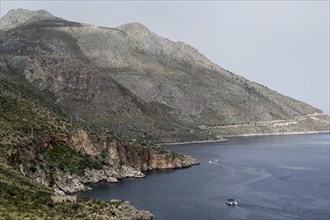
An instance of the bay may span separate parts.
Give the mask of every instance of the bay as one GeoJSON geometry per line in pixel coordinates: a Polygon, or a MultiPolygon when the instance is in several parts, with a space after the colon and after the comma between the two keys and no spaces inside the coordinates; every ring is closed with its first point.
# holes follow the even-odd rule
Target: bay
{"type": "Polygon", "coordinates": [[[245,137],[231,138],[229,143],[211,143],[176,145],[167,147],[177,152],[192,156],[201,161],[201,165],[186,169],[166,170],[159,170],[146,172],[146,178],[140,179],[126,179],[117,184],[112,184],[104,182],[92,184],[93,191],[79,193],[78,196],[82,196],[104,200],[118,199],[131,201],[134,206],[139,209],[149,210],[153,213],[156,220],[195,219],[258,219],[262,220],[271,219],[329,219],[329,190],[330,186],[329,157],[329,133],[322,134],[279,136],[245,137]],[[238,202],[238,206],[228,207],[224,202],[230,198],[235,198],[238,202]]]}

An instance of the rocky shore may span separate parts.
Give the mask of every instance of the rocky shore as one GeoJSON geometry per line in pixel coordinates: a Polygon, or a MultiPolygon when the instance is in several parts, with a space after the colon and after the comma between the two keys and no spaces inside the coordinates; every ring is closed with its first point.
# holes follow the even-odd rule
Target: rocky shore
{"type": "MultiPolygon", "coordinates": [[[[85,131],[79,129],[67,135],[60,135],[41,142],[42,148],[51,152],[56,145],[55,143],[60,143],[69,146],[71,150],[80,152],[93,158],[98,161],[102,161],[104,165],[98,169],[85,167],[83,174],[75,172],[69,169],[58,166],[53,166],[52,171],[47,168],[51,163],[50,161],[42,162],[44,157],[37,152],[30,156],[40,159],[40,164],[35,165],[35,170],[31,173],[31,165],[19,165],[20,171],[23,175],[35,180],[40,183],[46,186],[51,186],[54,196],[66,198],[67,194],[71,194],[81,191],[93,190],[87,183],[96,183],[102,181],[106,181],[112,183],[116,183],[125,178],[141,178],[145,177],[143,171],[159,169],[167,169],[184,168],[199,164],[199,162],[191,157],[178,154],[163,147],[155,146],[147,146],[129,143],[125,143],[117,139],[103,138],[100,137],[97,141],[89,134],[85,131]]],[[[83,198],[77,200],[76,206],[91,218],[100,219],[134,219],[148,220],[153,219],[153,215],[148,211],[138,210],[131,204],[127,201],[114,200],[101,202],[83,198]]],[[[67,152],[61,152],[61,156],[67,154],[67,152]]]]}
{"type": "Polygon", "coordinates": [[[153,216],[151,212],[142,210],[138,210],[133,207],[129,201],[113,200],[111,200],[110,203],[114,208],[110,208],[105,212],[107,219],[112,220],[122,219],[139,220],[149,220],[153,219],[153,216]]]}
{"type": "MultiPolygon", "coordinates": [[[[119,170],[119,172],[115,170],[111,170],[108,166],[104,166],[102,170],[89,169],[85,169],[85,176],[80,176],[76,174],[71,174],[66,172],[62,172],[57,169],[55,176],[54,193],[58,195],[64,195],[67,193],[75,193],[81,191],[85,191],[92,190],[92,188],[85,184],[92,183],[96,183],[102,181],[106,181],[110,183],[118,183],[120,179],[129,178],[142,178],[146,175],[141,171],[160,169],[168,169],[185,168],[190,167],[194,165],[198,165],[200,163],[193,158],[186,156],[182,159],[177,159],[172,162],[164,161],[160,161],[143,170],[138,170],[130,166],[123,165],[119,170]]],[[[39,176],[35,179],[42,183],[46,181],[39,176]]]]}
{"type": "Polygon", "coordinates": [[[83,208],[85,212],[89,213],[93,213],[94,214],[88,216],[89,218],[105,220],[116,220],[120,219],[131,220],[152,220],[153,218],[153,214],[148,211],[142,210],[138,210],[128,201],[117,200],[113,200],[106,202],[102,202],[101,209],[96,212],[93,212],[90,207],[93,207],[95,202],[97,203],[97,201],[86,201],[83,208]]]}
{"type": "MultiPolygon", "coordinates": [[[[53,147],[54,142],[59,142],[68,145],[73,149],[96,159],[103,166],[96,168],[91,168],[85,167],[82,173],[75,173],[68,169],[64,169],[59,165],[50,170],[41,168],[48,166],[37,165],[36,170],[31,173],[29,166],[20,166],[21,171],[24,175],[34,179],[44,185],[52,187],[57,195],[63,195],[67,193],[73,193],[81,191],[86,191],[92,189],[86,184],[91,183],[96,183],[102,181],[106,181],[111,183],[115,183],[124,178],[141,178],[145,177],[143,171],[159,169],[165,169],[186,168],[200,163],[192,157],[182,155],[172,152],[165,148],[157,146],[143,146],[136,144],[128,144],[116,139],[111,139],[107,138],[101,139],[98,142],[92,141],[90,135],[83,130],[78,130],[66,136],[62,135],[57,136],[41,143],[42,147],[51,151],[53,147]]],[[[39,158],[44,158],[36,153],[32,157],[39,158]]]]}

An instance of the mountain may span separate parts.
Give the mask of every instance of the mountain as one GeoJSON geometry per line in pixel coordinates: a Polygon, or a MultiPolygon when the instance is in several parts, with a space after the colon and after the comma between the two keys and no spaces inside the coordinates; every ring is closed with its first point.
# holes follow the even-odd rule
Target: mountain
{"type": "MultiPolygon", "coordinates": [[[[94,129],[77,115],[70,118],[67,114],[70,110],[70,105],[66,109],[51,90],[41,88],[38,82],[28,81],[23,73],[27,63],[25,55],[21,56],[20,51],[16,51],[12,55],[1,52],[0,85],[0,219],[93,219],[153,219],[151,212],[137,210],[128,202],[113,200],[108,202],[82,198],[78,198],[78,202],[74,204],[57,202],[67,198],[65,194],[92,189],[87,184],[101,181],[116,182],[123,178],[135,177],[139,178],[144,177],[143,171],[157,169],[183,168],[198,164],[198,162],[192,158],[172,152],[164,148],[135,140],[121,140],[115,133],[103,128],[94,129]]],[[[112,103],[125,107],[125,97],[128,104],[135,103],[129,99],[128,91],[110,80],[103,83],[101,78],[98,82],[120,97],[112,103]]],[[[62,68],[73,72],[72,79],[81,77],[83,72],[92,74],[94,70],[75,59],[62,59],[68,64],[62,68]]],[[[9,32],[14,30],[7,26],[10,30],[1,32],[1,45],[13,50],[7,43],[15,45],[22,39],[17,37],[15,42],[6,41],[9,32]]],[[[38,22],[50,22],[47,16],[39,17],[32,12],[27,13],[38,22]]],[[[19,48],[28,51],[34,46],[37,51],[39,46],[23,40],[25,45],[19,48]]],[[[79,94],[78,89],[86,85],[75,85],[73,90],[79,94]]],[[[55,62],[62,61],[57,58],[47,60],[55,62]]],[[[57,86],[47,79],[49,86],[57,86]]],[[[57,22],[68,23],[59,19],[53,19],[57,22]]],[[[23,24],[30,25],[30,21],[23,24]]],[[[18,28],[14,22],[14,29],[18,28]]],[[[70,87],[70,84],[62,85],[70,87]]],[[[14,10],[13,15],[17,14],[14,10]]],[[[33,55],[29,57],[33,59],[33,55]]]]}
{"type": "Polygon", "coordinates": [[[154,33],[142,24],[136,23],[125,24],[115,28],[100,27],[68,21],[51,15],[44,11],[30,11],[19,9],[10,12],[1,19],[0,70],[6,75],[17,75],[49,96],[51,101],[63,114],[86,123],[93,129],[105,128],[113,131],[118,136],[125,139],[147,140],[154,142],[170,142],[215,139],[225,136],[235,135],[329,131],[329,117],[318,109],[243,78],[220,67],[208,59],[196,49],[182,42],[173,42],[154,33]]]}
{"type": "Polygon", "coordinates": [[[100,181],[116,182],[123,178],[144,176],[143,171],[155,169],[182,168],[198,164],[193,158],[175,153],[151,143],[220,139],[225,136],[234,135],[329,131],[329,116],[311,106],[278,93],[221,68],[189,45],[181,42],[173,42],[154,33],[142,24],[136,23],[125,24],[115,28],[100,27],[68,21],[54,16],[45,10],[35,11],[19,9],[10,11],[0,19],[0,208],[0,218],[9,219],[47,218],[56,219],[152,219],[151,213],[134,209],[129,203],[120,201],[103,202],[87,199],[78,199],[78,204],[58,203],[50,196],[55,193],[60,198],[66,198],[64,194],[91,189],[85,184],[100,181]]]}

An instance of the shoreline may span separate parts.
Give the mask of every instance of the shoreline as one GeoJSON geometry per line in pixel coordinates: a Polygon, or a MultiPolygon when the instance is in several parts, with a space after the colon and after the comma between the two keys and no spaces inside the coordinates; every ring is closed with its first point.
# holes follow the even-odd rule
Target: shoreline
{"type": "Polygon", "coordinates": [[[330,129],[329,131],[317,131],[299,132],[290,132],[272,133],[255,133],[249,134],[233,135],[229,135],[223,136],[224,138],[241,137],[250,137],[267,136],[272,136],[289,135],[296,135],[313,134],[317,134],[330,133],[330,129]]]}
{"type": "Polygon", "coordinates": [[[221,136],[217,137],[220,139],[213,140],[209,140],[193,141],[180,142],[166,143],[162,143],[156,144],[154,145],[163,146],[180,145],[191,144],[210,143],[224,143],[229,142],[229,140],[225,138],[242,137],[250,137],[267,136],[271,136],[290,135],[296,135],[313,134],[317,134],[330,133],[330,129],[329,131],[316,131],[296,132],[291,132],[271,133],[253,133],[249,134],[229,135],[221,136]]]}
{"type": "Polygon", "coordinates": [[[164,143],[160,143],[154,145],[163,146],[180,145],[191,144],[208,143],[221,143],[230,142],[227,139],[223,138],[218,138],[220,139],[213,140],[209,140],[193,141],[180,142],[164,143]]]}
{"type": "MultiPolygon", "coordinates": [[[[164,147],[164,146],[179,145],[189,144],[210,143],[225,143],[229,142],[229,140],[225,138],[240,137],[253,137],[262,136],[291,135],[315,134],[330,133],[330,131],[311,131],[309,132],[291,132],[275,133],[261,134],[263,133],[255,134],[246,134],[238,135],[224,136],[218,139],[214,140],[213,140],[191,141],[187,142],[167,143],[157,144],[156,145],[164,147]]],[[[91,189],[92,191],[96,183],[97,184],[104,182],[110,183],[105,180],[99,180],[101,181],[87,183],[88,186],[92,188],[91,189]]],[[[83,191],[78,191],[67,195],[75,195],[78,197],[83,198],[84,196],[78,194],[81,192],[85,192],[83,191]]],[[[141,212],[145,212],[149,213],[153,215],[150,211],[148,211],[137,209],[141,212]]],[[[169,170],[173,170],[178,168],[166,168],[169,170]]],[[[132,207],[136,209],[136,207],[132,205],[128,202],[132,207]]],[[[183,169],[186,167],[182,167],[178,169],[183,169]]],[[[158,169],[154,169],[152,170],[147,170],[150,171],[156,170],[158,169]]],[[[116,183],[120,184],[120,180],[116,183]]],[[[198,164],[194,164],[193,166],[196,165],[200,165],[198,164]]],[[[132,178],[136,179],[136,176],[132,178]]],[[[128,179],[126,178],[128,177],[124,178],[122,179],[128,179]]],[[[117,200],[120,201],[122,200],[117,200]]]]}

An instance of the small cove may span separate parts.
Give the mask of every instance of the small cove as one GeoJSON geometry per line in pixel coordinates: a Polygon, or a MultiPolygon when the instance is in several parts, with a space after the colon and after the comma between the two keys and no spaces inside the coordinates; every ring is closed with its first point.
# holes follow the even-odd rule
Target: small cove
{"type": "Polygon", "coordinates": [[[321,134],[280,136],[245,137],[231,138],[229,143],[206,143],[166,146],[177,152],[192,156],[201,161],[201,165],[186,169],[168,170],[159,170],[147,172],[146,178],[140,179],[126,179],[117,184],[111,184],[104,182],[90,185],[95,189],[89,192],[81,192],[77,196],[85,196],[103,200],[118,199],[131,201],[134,206],[139,209],[149,210],[153,213],[156,220],[169,219],[265,219],[329,219],[329,133],[321,134]],[[236,207],[227,207],[224,202],[229,198],[235,198],[240,204],[236,207]]]}

